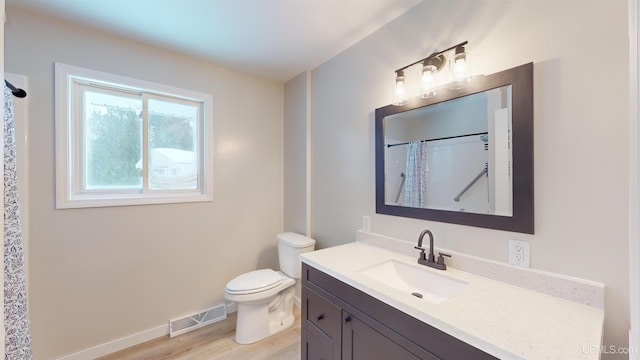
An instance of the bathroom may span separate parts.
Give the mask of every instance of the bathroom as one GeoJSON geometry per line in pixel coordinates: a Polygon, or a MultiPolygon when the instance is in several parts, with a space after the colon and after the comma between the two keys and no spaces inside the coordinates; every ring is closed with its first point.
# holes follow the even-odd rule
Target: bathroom
{"type": "MultiPolygon", "coordinates": [[[[194,58],[22,8],[14,1],[7,1],[5,32],[5,71],[28,77],[28,100],[28,280],[34,356],[38,359],[60,359],[128,336],[160,328],[171,318],[223,303],[225,285],[233,276],[260,268],[276,268],[275,235],[286,230],[310,235],[321,249],[353,242],[365,216],[371,218],[371,231],[414,243],[425,227],[433,231],[437,247],[506,263],[509,239],[529,242],[531,268],[598,282],[606,285],[604,345],[627,348],[632,317],[629,256],[630,228],[630,205],[635,195],[629,188],[634,169],[629,116],[629,4],[628,0],[496,1],[424,1],[347,49],[284,82],[201,61],[194,58]],[[375,148],[374,109],[390,104],[394,70],[434,51],[467,40],[474,74],[489,74],[533,61],[534,65],[534,112],[535,234],[527,234],[378,214],[375,209],[375,148]],[[58,62],[212,94],[215,147],[213,201],[176,204],[56,209],[54,111],[54,66],[58,62]]],[[[627,359],[627,355],[603,354],[602,359],[627,359]]]]}

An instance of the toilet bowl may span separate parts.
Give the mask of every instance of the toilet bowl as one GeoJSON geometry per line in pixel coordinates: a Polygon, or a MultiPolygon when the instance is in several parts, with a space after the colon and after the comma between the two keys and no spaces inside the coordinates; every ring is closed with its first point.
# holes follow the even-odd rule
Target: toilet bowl
{"type": "Polygon", "coordinates": [[[296,279],[300,278],[301,266],[299,255],[306,252],[313,251],[315,244],[314,240],[299,234],[289,232],[277,234],[278,254],[281,271],[275,271],[271,269],[260,269],[240,275],[228,282],[225,289],[225,298],[237,304],[236,342],[240,344],[250,344],[276,334],[292,326],[295,320],[293,313],[293,304],[296,279]]]}

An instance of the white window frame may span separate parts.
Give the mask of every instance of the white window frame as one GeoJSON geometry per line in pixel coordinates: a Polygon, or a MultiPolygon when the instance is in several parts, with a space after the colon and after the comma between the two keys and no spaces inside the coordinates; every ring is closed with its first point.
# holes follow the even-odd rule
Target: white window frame
{"type": "MultiPolygon", "coordinates": [[[[213,166],[214,150],[212,96],[207,94],[83,68],[60,63],[55,63],[55,128],[56,152],[55,156],[56,166],[56,209],[119,206],[213,201],[213,166]],[[125,190],[93,191],[83,191],[81,184],[81,158],[79,148],[81,143],[80,136],[80,129],[82,125],[82,116],[77,116],[79,97],[75,95],[76,87],[87,85],[141,94],[146,98],[153,98],[158,96],[199,103],[202,116],[200,117],[198,147],[196,154],[198,165],[198,187],[193,190],[149,190],[143,179],[143,188],[138,191],[125,190]]],[[[143,142],[143,170],[146,180],[148,148],[145,134],[143,142]]]]}

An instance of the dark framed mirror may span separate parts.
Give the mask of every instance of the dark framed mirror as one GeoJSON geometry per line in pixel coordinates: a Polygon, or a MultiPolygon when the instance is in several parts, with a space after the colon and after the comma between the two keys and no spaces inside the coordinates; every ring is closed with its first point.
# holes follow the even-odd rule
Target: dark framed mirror
{"type": "Polygon", "coordinates": [[[389,105],[375,110],[376,188],[376,213],[525,233],[534,234],[533,108],[533,62],[487,76],[475,77],[460,89],[440,88],[434,97],[426,98],[415,97],[401,106],[389,105]]]}

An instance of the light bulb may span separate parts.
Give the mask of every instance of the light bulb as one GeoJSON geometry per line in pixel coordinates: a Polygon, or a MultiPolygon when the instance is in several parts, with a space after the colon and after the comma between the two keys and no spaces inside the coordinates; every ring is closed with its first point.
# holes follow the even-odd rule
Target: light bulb
{"type": "Polygon", "coordinates": [[[450,73],[451,79],[450,86],[453,88],[459,88],[467,82],[470,76],[470,68],[468,60],[467,55],[463,46],[458,46],[455,51],[455,55],[451,58],[450,63],[450,73]]]}
{"type": "Polygon", "coordinates": [[[436,93],[436,78],[437,68],[433,65],[428,63],[423,66],[421,73],[420,92],[421,98],[428,98],[434,96],[436,93]]]}
{"type": "Polygon", "coordinates": [[[406,101],[405,77],[403,71],[398,71],[397,74],[394,85],[393,94],[393,105],[398,105],[396,106],[404,105],[406,101]]]}
{"type": "Polygon", "coordinates": [[[466,59],[462,58],[464,59],[456,59],[454,63],[454,80],[457,81],[464,81],[466,78],[466,59]]]}

